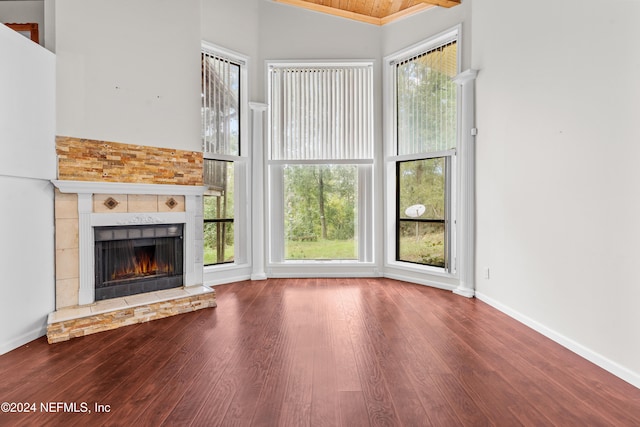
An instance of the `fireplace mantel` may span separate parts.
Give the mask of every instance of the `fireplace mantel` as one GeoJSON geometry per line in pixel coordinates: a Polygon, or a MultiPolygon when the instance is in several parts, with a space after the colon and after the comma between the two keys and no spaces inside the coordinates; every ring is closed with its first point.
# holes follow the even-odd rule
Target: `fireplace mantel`
{"type": "Polygon", "coordinates": [[[130,183],[108,182],[80,181],[61,180],[52,180],[53,185],[63,193],[92,194],[111,194],[109,193],[122,194],[161,195],[179,195],[202,196],[205,190],[204,186],[175,185],[161,184],[144,184],[130,183]]]}
{"type": "Polygon", "coordinates": [[[168,223],[185,223],[184,236],[184,287],[201,285],[203,281],[203,237],[202,196],[205,190],[205,186],[190,185],[154,184],[61,180],[52,180],[53,185],[62,193],[77,194],[77,213],[79,281],[77,302],[80,306],[95,302],[94,237],[93,231],[95,226],[112,226],[125,224],[136,225],[168,223]],[[120,195],[125,197],[140,196],[184,196],[184,210],[180,212],[162,212],[149,210],[121,212],[95,212],[93,204],[94,195],[120,195]]]}

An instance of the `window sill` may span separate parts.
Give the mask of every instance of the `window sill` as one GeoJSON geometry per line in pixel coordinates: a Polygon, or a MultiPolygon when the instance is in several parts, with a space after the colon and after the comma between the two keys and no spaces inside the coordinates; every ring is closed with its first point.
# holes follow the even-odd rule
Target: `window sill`
{"type": "Polygon", "coordinates": [[[407,271],[441,277],[453,279],[457,278],[456,274],[448,272],[443,268],[429,266],[406,262],[398,261],[393,261],[385,263],[385,268],[394,268],[402,270],[407,271]]]}
{"type": "Polygon", "coordinates": [[[227,263],[222,264],[206,265],[204,267],[204,272],[225,271],[240,269],[249,268],[251,264],[245,263],[246,264],[227,263]]]}

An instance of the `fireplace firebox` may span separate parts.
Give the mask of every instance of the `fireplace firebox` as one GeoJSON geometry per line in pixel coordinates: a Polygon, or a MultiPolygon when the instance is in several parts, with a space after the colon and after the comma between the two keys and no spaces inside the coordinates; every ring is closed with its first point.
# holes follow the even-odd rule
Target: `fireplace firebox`
{"type": "Polygon", "coordinates": [[[183,286],[183,224],[156,224],[152,225],[138,225],[95,227],[95,301],[155,291],[183,286]]]}

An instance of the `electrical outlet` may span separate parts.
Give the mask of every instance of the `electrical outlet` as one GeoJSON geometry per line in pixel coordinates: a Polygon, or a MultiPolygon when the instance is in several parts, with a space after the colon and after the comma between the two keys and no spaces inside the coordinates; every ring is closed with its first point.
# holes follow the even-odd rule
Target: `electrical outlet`
{"type": "Polygon", "coordinates": [[[483,272],[484,279],[490,279],[490,271],[489,267],[484,267],[483,272]]]}

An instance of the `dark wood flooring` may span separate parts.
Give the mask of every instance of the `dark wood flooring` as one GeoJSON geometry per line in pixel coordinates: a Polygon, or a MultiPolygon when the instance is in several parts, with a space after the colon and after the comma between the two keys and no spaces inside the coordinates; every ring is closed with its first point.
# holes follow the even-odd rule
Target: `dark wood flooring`
{"type": "Polygon", "coordinates": [[[384,279],[274,279],[217,286],[218,307],[49,345],[43,337],[0,357],[0,402],[36,404],[35,413],[0,413],[0,426],[69,426],[309,426],[485,426],[549,425],[566,426],[640,426],[640,391],[478,300],[460,297],[445,291],[384,279]],[[103,412],[96,412],[96,403],[102,405],[103,412]]]}

